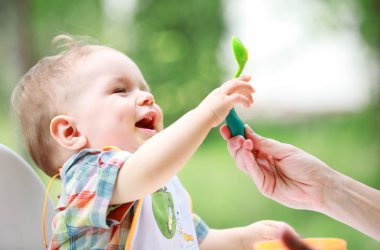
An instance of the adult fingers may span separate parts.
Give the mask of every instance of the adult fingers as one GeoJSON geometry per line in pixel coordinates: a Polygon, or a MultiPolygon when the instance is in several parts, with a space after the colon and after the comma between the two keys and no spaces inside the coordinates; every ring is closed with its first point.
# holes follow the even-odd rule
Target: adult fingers
{"type": "Polygon", "coordinates": [[[252,140],[248,139],[246,140],[245,140],[242,146],[242,148],[246,150],[251,151],[253,150],[253,144],[252,140]]]}
{"type": "Polygon", "coordinates": [[[232,136],[228,126],[225,124],[221,126],[220,129],[220,134],[222,135],[223,139],[227,140],[231,138],[232,136]]]}
{"type": "MultiPolygon", "coordinates": [[[[227,124],[225,124],[221,126],[219,130],[221,135],[222,135],[223,139],[227,141],[228,140],[232,137],[231,132],[227,124]]],[[[242,146],[243,149],[247,150],[252,151],[253,147],[253,143],[251,139],[246,139],[248,140],[245,140],[242,146]]]]}
{"type": "Polygon", "coordinates": [[[290,152],[295,148],[289,144],[285,144],[275,140],[261,136],[256,133],[254,133],[252,129],[247,125],[245,125],[245,134],[247,138],[252,140],[254,146],[253,150],[262,152],[275,157],[279,157],[290,152]]]}
{"type": "Polygon", "coordinates": [[[252,168],[254,165],[254,161],[255,161],[250,151],[245,150],[240,148],[240,149],[237,150],[236,155],[236,164],[240,170],[249,175],[250,177],[252,173],[252,168]]]}
{"type": "Polygon", "coordinates": [[[258,187],[261,186],[263,179],[263,174],[254,157],[251,151],[246,150],[241,148],[237,150],[236,155],[236,161],[239,168],[240,169],[251,177],[254,182],[258,187]]]}
{"type": "Polygon", "coordinates": [[[237,155],[237,152],[242,146],[244,142],[244,138],[241,136],[236,136],[234,137],[233,137],[227,141],[227,146],[230,153],[235,159],[237,155]]]}

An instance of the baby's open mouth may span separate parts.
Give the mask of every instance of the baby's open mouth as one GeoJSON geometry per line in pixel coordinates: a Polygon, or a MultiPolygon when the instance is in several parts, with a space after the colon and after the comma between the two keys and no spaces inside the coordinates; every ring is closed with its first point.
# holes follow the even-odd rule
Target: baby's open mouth
{"type": "Polygon", "coordinates": [[[149,112],[140,120],[135,124],[136,127],[145,129],[154,130],[155,128],[156,114],[153,112],[149,112]]]}

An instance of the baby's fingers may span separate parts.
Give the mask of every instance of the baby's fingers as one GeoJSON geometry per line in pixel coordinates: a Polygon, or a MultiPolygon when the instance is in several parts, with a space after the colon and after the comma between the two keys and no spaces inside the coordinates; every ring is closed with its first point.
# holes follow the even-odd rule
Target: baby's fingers
{"type": "Polygon", "coordinates": [[[239,79],[244,81],[248,81],[247,82],[251,80],[251,76],[249,75],[241,75],[241,76],[236,79],[239,79]]]}
{"type": "Polygon", "coordinates": [[[231,107],[235,105],[233,104],[241,104],[248,108],[253,104],[253,99],[252,95],[248,94],[243,94],[235,93],[226,97],[226,101],[228,102],[231,107]]]}
{"type": "Polygon", "coordinates": [[[251,84],[247,82],[235,79],[235,80],[230,81],[223,85],[223,88],[225,88],[225,92],[228,94],[237,93],[244,93],[246,92],[252,94],[256,91],[255,90],[251,84]]]}

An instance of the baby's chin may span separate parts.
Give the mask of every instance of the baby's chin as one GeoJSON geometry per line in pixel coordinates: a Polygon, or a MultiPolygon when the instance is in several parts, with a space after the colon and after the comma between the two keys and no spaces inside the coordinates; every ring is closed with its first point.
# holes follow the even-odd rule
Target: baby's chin
{"type": "Polygon", "coordinates": [[[163,130],[162,126],[159,128],[154,129],[156,130],[151,130],[136,128],[135,134],[133,138],[130,138],[122,140],[119,145],[121,150],[126,151],[133,153],[138,150],[141,145],[142,145],[151,138],[158,133],[163,130]],[[128,143],[126,145],[125,141],[126,142],[128,143]]]}

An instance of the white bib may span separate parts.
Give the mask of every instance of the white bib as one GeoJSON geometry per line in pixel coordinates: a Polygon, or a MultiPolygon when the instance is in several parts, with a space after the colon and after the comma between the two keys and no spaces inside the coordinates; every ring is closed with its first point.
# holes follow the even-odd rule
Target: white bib
{"type": "Polygon", "coordinates": [[[130,239],[130,250],[146,250],[161,249],[165,250],[190,249],[199,249],[190,206],[189,197],[186,191],[176,176],[174,177],[161,189],[145,198],[139,201],[136,209],[127,243],[130,239]]]}

